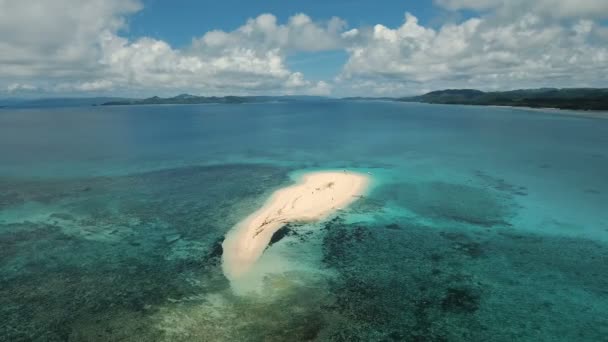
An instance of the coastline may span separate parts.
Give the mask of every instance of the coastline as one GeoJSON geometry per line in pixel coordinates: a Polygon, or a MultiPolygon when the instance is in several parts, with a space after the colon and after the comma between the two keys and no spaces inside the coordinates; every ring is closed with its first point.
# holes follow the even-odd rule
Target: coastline
{"type": "Polygon", "coordinates": [[[520,106],[514,106],[492,105],[484,105],[487,107],[502,108],[513,109],[517,109],[534,112],[539,112],[543,113],[560,115],[564,116],[583,117],[601,119],[608,119],[608,111],[602,110],[588,110],[590,111],[580,110],[565,109],[546,107],[548,108],[540,108],[520,106]]]}
{"type": "Polygon", "coordinates": [[[448,103],[436,103],[412,101],[397,101],[399,103],[412,103],[426,105],[458,106],[479,107],[490,107],[500,109],[517,109],[527,111],[559,115],[563,116],[582,117],[597,119],[608,119],[608,110],[582,110],[566,109],[547,107],[541,108],[537,107],[519,106],[498,105],[484,104],[448,103]]]}
{"type": "Polygon", "coordinates": [[[247,274],[261,256],[268,245],[274,233],[286,224],[296,222],[313,222],[325,219],[343,208],[351,204],[365,194],[370,182],[369,175],[345,171],[321,171],[302,174],[295,184],[280,189],[274,192],[262,207],[232,228],[227,234],[223,244],[222,266],[224,273],[228,279],[235,280],[247,274]]]}

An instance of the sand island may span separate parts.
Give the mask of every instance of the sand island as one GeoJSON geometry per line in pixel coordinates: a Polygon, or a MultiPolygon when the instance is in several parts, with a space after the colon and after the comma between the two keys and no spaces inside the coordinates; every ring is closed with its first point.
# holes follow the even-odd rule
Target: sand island
{"type": "Polygon", "coordinates": [[[292,222],[312,222],[324,219],[360,198],[367,189],[369,182],[369,177],[363,174],[346,171],[324,171],[304,174],[298,183],[275,191],[265,205],[231,229],[223,243],[222,267],[226,276],[231,280],[236,279],[248,272],[262,254],[269,243],[274,233],[286,224],[292,222]]]}

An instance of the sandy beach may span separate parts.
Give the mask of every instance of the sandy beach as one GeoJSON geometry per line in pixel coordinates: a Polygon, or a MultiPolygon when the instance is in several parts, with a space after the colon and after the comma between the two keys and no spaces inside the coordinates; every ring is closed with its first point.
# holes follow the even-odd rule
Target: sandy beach
{"type": "Polygon", "coordinates": [[[344,171],[327,171],[325,172],[314,172],[303,175],[297,184],[280,189],[273,193],[265,205],[235,226],[227,235],[223,245],[223,251],[222,264],[225,275],[231,280],[236,279],[248,272],[262,254],[269,243],[274,233],[287,223],[294,222],[308,222],[322,220],[360,198],[366,190],[369,183],[369,177],[363,174],[344,171]]]}

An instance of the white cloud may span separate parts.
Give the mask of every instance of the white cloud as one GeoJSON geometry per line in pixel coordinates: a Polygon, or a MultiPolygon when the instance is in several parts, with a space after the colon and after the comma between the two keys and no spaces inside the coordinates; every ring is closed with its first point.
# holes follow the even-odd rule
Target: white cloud
{"type": "Polygon", "coordinates": [[[20,92],[29,92],[37,90],[37,87],[34,86],[29,84],[13,83],[11,84],[10,84],[6,87],[6,91],[9,93],[20,92]]]}
{"type": "Polygon", "coordinates": [[[121,36],[121,30],[126,29],[126,17],[142,8],[138,0],[70,0],[38,1],[0,0],[0,90],[3,82],[10,82],[3,87],[12,93],[27,89],[13,84],[33,84],[41,90],[60,92],[159,92],[167,94],[182,91],[214,94],[264,92],[328,93],[330,87],[324,82],[307,81],[301,73],[290,71],[285,64],[287,54],[299,51],[318,51],[337,48],[340,43],[340,34],[346,24],[335,17],[322,25],[303,14],[294,15],[282,26],[273,15],[264,14],[252,19],[233,32],[212,31],[193,41],[192,46],[182,50],[176,49],[165,41],[144,37],[131,41],[121,36]]]}
{"type": "Polygon", "coordinates": [[[412,14],[406,14],[403,26],[392,29],[378,24],[373,29],[349,35],[353,43],[348,49],[349,59],[337,81],[346,86],[354,84],[376,84],[376,89],[386,89],[389,94],[407,90],[416,93],[423,89],[434,89],[451,87],[506,88],[548,86],[604,86],[608,70],[608,52],[606,39],[599,34],[598,25],[591,20],[580,20],[570,24],[544,20],[533,14],[523,15],[505,23],[482,17],[470,19],[458,24],[447,24],[438,29],[423,27],[412,14]]]}
{"type": "Polygon", "coordinates": [[[83,77],[97,69],[96,58],[99,53],[98,39],[101,32],[116,32],[126,26],[124,17],[139,10],[141,6],[137,0],[89,0],[85,1],[67,0],[40,1],[0,0],[0,62],[0,77],[26,78],[44,75],[51,77],[83,77]]]}
{"type": "Polygon", "coordinates": [[[498,14],[507,16],[520,15],[527,13],[532,13],[538,15],[557,18],[608,18],[608,1],[604,0],[499,0],[434,0],[438,5],[451,10],[469,9],[478,11],[491,10],[498,14]]]}
{"type": "Polygon", "coordinates": [[[246,24],[231,32],[226,32],[217,30],[209,32],[200,38],[193,40],[193,50],[213,50],[220,51],[225,48],[231,48],[235,46],[244,47],[257,51],[266,51],[270,49],[280,49],[287,52],[302,51],[321,51],[341,48],[341,34],[346,27],[346,22],[339,18],[335,17],[323,24],[313,22],[311,18],[304,14],[299,14],[292,16],[285,25],[277,24],[277,18],[271,14],[263,14],[255,18],[248,20],[246,24]]]}
{"type": "Polygon", "coordinates": [[[317,91],[315,84],[305,79],[301,73],[288,70],[284,62],[286,57],[280,48],[259,49],[249,48],[240,44],[231,44],[220,47],[198,47],[186,51],[175,50],[166,42],[145,37],[134,42],[110,34],[103,41],[103,55],[100,61],[102,65],[106,66],[105,73],[115,86],[142,88],[153,86],[159,89],[168,91],[180,89],[202,93],[247,93],[267,91],[289,92],[296,91],[304,93],[317,91]]]}
{"type": "Polygon", "coordinates": [[[111,81],[101,79],[103,80],[98,80],[89,82],[85,82],[75,85],[74,89],[76,90],[85,91],[93,91],[108,90],[113,88],[114,83],[111,81]]]}

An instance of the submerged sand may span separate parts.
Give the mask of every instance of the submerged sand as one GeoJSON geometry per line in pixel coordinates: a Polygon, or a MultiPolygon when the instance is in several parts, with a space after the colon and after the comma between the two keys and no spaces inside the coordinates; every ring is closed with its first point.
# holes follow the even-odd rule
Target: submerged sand
{"type": "Polygon", "coordinates": [[[303,175],[297,184],[276,190],[263,207],[235,226],[227,235],[223,245],[223,251],[222,264],[225,275],[231,280],[236,279],[247,273],[260,257],[269,243],[274,233],[286,224],[292,222],[309,222],[321,220],[352,203],[363,195],[369,183],[368,176],[358,173],[343,171],[328,171],[324,172],[314,172],[303,175]]]}

